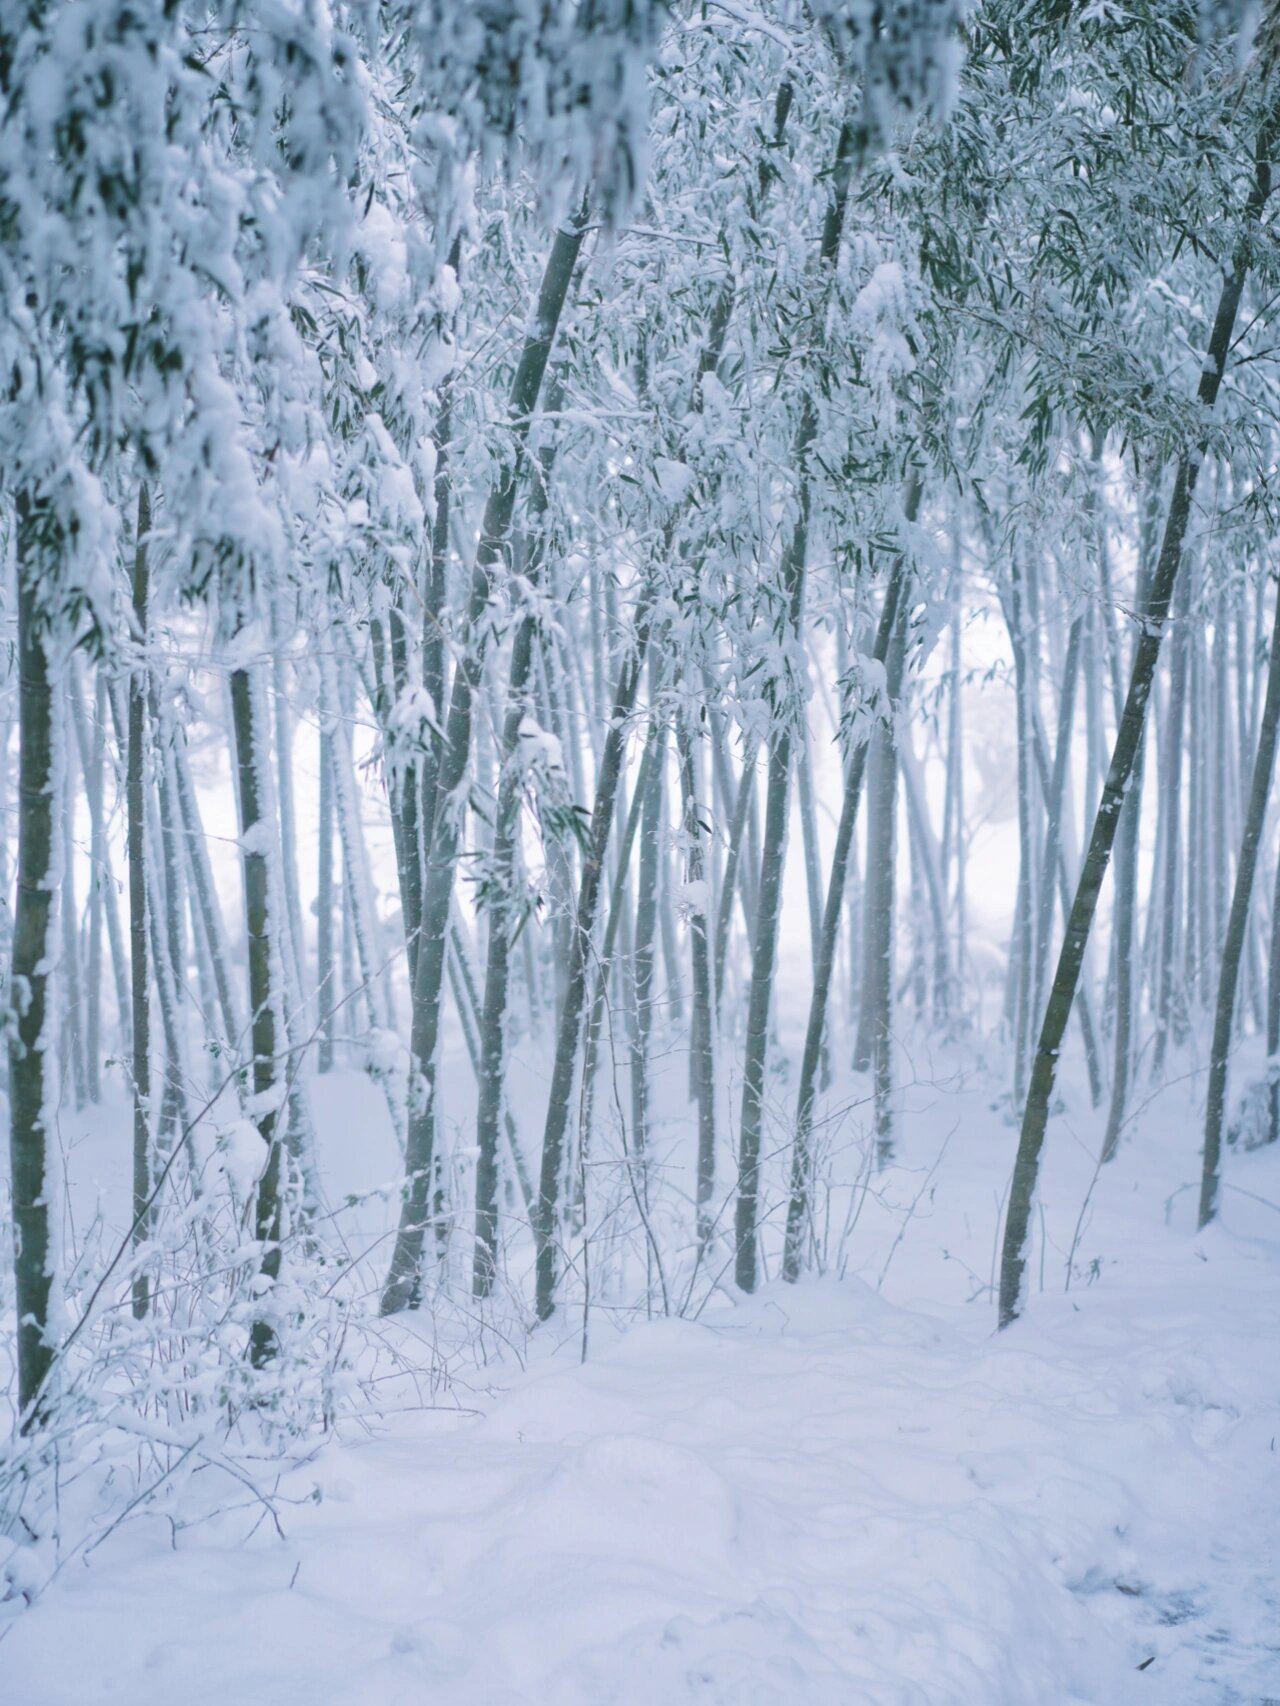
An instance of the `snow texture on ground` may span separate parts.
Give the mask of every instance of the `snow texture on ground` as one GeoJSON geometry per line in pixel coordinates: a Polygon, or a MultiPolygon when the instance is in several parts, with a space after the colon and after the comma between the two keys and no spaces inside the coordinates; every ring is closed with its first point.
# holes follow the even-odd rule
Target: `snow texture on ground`
{"type": "MultiPolygon", "coordinates": [[[[332,1442],[284,1484],[283,1541],[265,1523],[246,1545],[243,1514],[170,1535],[157,1521],[124,1527],[84,1565],[74,1564],[0,1642],[0,1699],[8,1706],[174,1706],[915,1706],[1258,1706],[1280,1700],[1280,1453],[1280,1156],[1233,1156],[1224,1223],[1197,1237],[1189,1226],[1191,1192],[1166,1200],[1194,1158],[1185,1128],[1153,1118],[1096,1187],[1069,1292],[1047,1283],[1021,1324],[996,1337],[989,1295],[965,1301],[952,1282],[990,1247],[995,1207],[981,1204],[1011,1157],[1013,1134],[980,1096],[919,1106],[910,1163],[876,1195],[857,1233],[863,1271],[711,1304],[698,1321],[658,1320],[615,1333],[598,1315],[585,1365],[574,1334],[532,1349],[524,1371],[509,1357],[440,1409],[406,1410],[332,1442]]],[[[1058,1238],[1069,1241],[1092,1170],[1059,1129],[1045,1191],[1060,1205],[1058,1238]]]]}

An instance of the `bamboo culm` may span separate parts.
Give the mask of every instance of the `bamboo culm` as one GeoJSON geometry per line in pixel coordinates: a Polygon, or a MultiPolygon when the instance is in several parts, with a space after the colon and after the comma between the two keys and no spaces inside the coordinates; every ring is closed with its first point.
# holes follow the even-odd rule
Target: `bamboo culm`
{"type": "MultiPolygon", "coordinates": [[[[1179,458],[1149,597],[1135,648],[1129,686],[1081,876],[1066,924],[1065,935],[1038,1042],[1011,1183],[1001,1259],[998,1321],[1005,1328],[1021,1314],[1028,1241],[1042,1150],[1058,1062],[1125,795],[1142,738],[1148,699],[1179,568],[1203,453],[1203,444],[1179,458]]],[[[1248,261],[1250,228],[1258,222],[1271,192],[1271,158],[1277,121],[1271,119],[1258,139],[1253,182],[1245,209],[1245,235],[1237,245],[1222,286],[1198,388],[1198,401],[1206,416],[1212,413],[1220,390],[1240,304],[1248,261]]]]}

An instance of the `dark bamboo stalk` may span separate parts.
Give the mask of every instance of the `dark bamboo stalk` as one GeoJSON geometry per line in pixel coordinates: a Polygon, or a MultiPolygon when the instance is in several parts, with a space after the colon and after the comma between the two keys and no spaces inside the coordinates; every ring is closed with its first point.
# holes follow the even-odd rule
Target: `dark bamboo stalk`
{"type": "MultiPolygon", "coordinates": [[[[1142,627],[1136,643],[1128,692],[1081,876],[1067,922],[1064,940],[1039,1039],[1012,1178],[1002,1253],[998,1317],[1001,1328],[1010,1324],[1021,1312],[1027,1247],[1044,1138],[1058,1062],[1103,881],[1109,862],[1124,797],[1143,735],[1147,703],[1181,561],[1186,532],[1205,447],[1205,436],[1179,457],[1161,545],[1142,627]]],[[[1217,305],[1196,399],[1207,418],[1213,410],[1220,390],[1243,291],[1252,232],[1270,196],[1276,117],[1269,118],[1257,142],[1253,181],[1244,212],[1244,230],[1235,247],[1217,305]]]]}

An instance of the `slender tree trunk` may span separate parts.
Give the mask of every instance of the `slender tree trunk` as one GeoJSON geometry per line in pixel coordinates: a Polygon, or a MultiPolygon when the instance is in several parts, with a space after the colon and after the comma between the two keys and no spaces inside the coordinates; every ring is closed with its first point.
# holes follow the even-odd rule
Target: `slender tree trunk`
{"type": "Polygon", "coordinates": [[[438,1042],[446,941],[463,807],[460,795],[472,747],[473,699],[479,689],[484,647],[481,625],[491,596],[493,575],[507,553],[517,493],[524,467],[526,438],[586,230],[585,207],[572,224],[556,234],[508,401],[508,419],[515,451],[490,492],[475,558],[464,631],[443,740],[443,753],[430,792],[431,832],[427,847],[420,932],[414,971],[410,1047],[413,1074],[406,1146],[406,1176],[400,1219],[381,1305],[384,1315],[410,1306],[419,1295],[423,1249],[435,1155],[438,1042]]]}
{"type": "Polygon", "coordinates": [[[1025,1099],[1031,1013],[1035,903],[1033,892],[1034,850],[1032,832],[1032,749],[1033,745],[1032,678],[1027,658],[1026,619],[1020,566],[1015,558],[1011,565],[1008,623],[1015,665],[1015,693],[1017,712],[1017,789],[1019,840],[1019,860],[1015,925],[1009,951],[1016,995],[1014,1005],[1014,1062],[1013,1085],[1015,1111],[1020,1115],[1025,1099]]]}
{"type": "Polygon", "coordinates": [[[1137,865],[1140,828],[1144,752],[1140,744],[1124,798],[1116,861],[1114,912],[1115,1046],[1111,1097],[1101,1156],[1104,1164],[1116,1155],[1127,1106],[1134,1051],[1135,1012],[1138,994],[1134,963],[1137,901],[1137,865]]]}
{"type": "Polygon", "coordinates": [[[822,921],[822,897],[816,809],[807,713],[797,731],[797,760],[796,765],[807,899],[809,908],[811,963],[816,965],[822,921]]]}
{"type": "Polygon", "coordinates": [[[479,1030],[475,1236],[472,1285],[476,1297],[489,1297],[495,1280],[498,1227],[498,1158],[504,1084],[505,1036],[508,1014],[510,958],[513,930],[516,841],[519,825],[519,778],[514,759],[519,736],[520,700],[528,675],[533,636],[533,619],[524,618],[517,631],[513,653],[504,746],[506,756],[499,788],[495,826],[493,896],[489,904],[486,976],[479,1030]]]}
{"type": "MultiPolygon", "coordinates": [[[[162,827],[166,812],[154,795],[154,779],[144,802],[145,814],[148,947],[151,979],[151,1012],[153,1024],[157,1013],[164,1061],[157,1100],[154,1070],[152,1076],[153,1115],[152,1124],[153,1168],[161,1153],[185,1127],[185,1037],[178,1009],[177,977],[173,969],[169,928],[169,892],[165,877],[165,833],[162,827]]],[[[151,758],[157,769],[164,761],[158,740],[150,741],[151,758]]]]}
{"type": "Polygon", "coordinates": [[[1209,770],[1212,834],[1212,858],[1209,866],[1213,915],[1212,955],[1220,964],[1227,923],[1231,856],[1232,850],[1229,817],[1229,707],[1230,661],[1229,631],[1225,589],[1219,584],[1214,602],[1212,651],[1209,678],[1211,689],[1210,725],[1212,729],[1213,753],[1209,770]]]}
{"type": "MultiPolygon", "coordinates": [[[[650,784],[655,767],[664,755],[665,732],[658,717],[652,714],[622,826],[622,833],[614,865],[606,918],[606,928],[596,972],[593,1003],[601,1004],[608,992],[599,987],[612,969],[620,934],[626,946],[618,949],[624,959],[635,950],[624,929],[634,905],[630,888],[630,875],[633,856],[642,832],[644,806],[650,795],[650,784]]],[[[593,1023],[598,1025],[601,1015],[593,1005],[593,1023]]]]}
{"type": "MultiPolygon", "coordinates": [[[[13,912],[12,898],[19,815],[17,802],[11,795],[11,731],[17,717],[19,694],[18,648],[15,642],[4,668],[4,692],[0,694],[0,808],[4,823],[10,826],[10,833],[0,835],[0,918],[0,963],[5,969],[6,979],[11,968],[13,912]]],[[[8,1099],[8,1045],[0,1050],[0,1092],[8,1099]]],[[[11,994],[6,981],[5,1007],[11,1006],[11,994]]]]}
{"type": "Polygon", "coordinates": [[[674,871],[668,822],[669,802],[665,776],[662,777],[659,798],[659,891],[658,926],[665,980],[662,993],[664,1012],[671,1025],[678,1028],[684,1024],[684,989],[683,966],[677,943],[676,911],[671,899],[674,871]]]}
{"type": "MultiPolygon", "coordinates": [[[[829,876],[800,1076],[784,1255],[783,1278],[796,1281],[803,1265],[803,1248],[811,1213],[813,1114],[832,977],[834,970],[843,897],[867,762],[869,741],[859,741],[848,761],[842,805],[829,876]]],[[[905,604],[908,570],[901,555],[894,562],[872,655],[876,662],[897,672],[886,676],[886,711],[890,713],[901,692],[905,652],[891,645],[905,604]]],[[[918,489],[914,481],[907,502],[918,502],[918,489]]]]}
{"type": "Polygon", "coordinates": [[[322,725],[319,737],[319,770],[316,972],[316,989],[319,1018],[318,1071],[323,1074],[333,1070],[335,1015],[340,996],[334,950],[334,917],[335,895],[334,868],[333,739],[331,731],[322,725]]]}
{"type": "MultiPolygon", "coordinates": [[[[1090,1083],[1091,1105],[1096,1108],[1101,1104],[1104,1087],[1100,1050],[1088,990],[1087,978],[1082,977],[1075,1004],[1090,1083]]],[[[1065,845],[1069,823],[1064,810],[1056,857],[1056,874],[1059,902],[1064,918],[1069,915],[1072,898],[1065,845]]],[[[1038,717],[1034,724],[1036,764],[1042,791],[1047,797],[1051,791],[1051,777],[1043,730],[1038,717]]]]}
{"type": "Polygon", "coordinates": [[[741,771],[728,831],[728,840],[715,935],[715,988],[718,1013],[723,997],[733,904],[736,893],[741,897],[749,950],[754,954],[754,916],[747,902],[740,878],[747,820],[751,805],[755,775],[757,744],[754,737],[748,737],[744,746],[741,771]]]}
{"type": "Polygon", "coordinates": [[[1245,943],[1250,903],[1274,766],[1280,715],[1280,600],[1273,631],[1265,697],[1220,972],[1210,1064],[1198,1225],[1205,1226],[1217,1213],[1222,1132],[1225,1118],[1228,1069],[1240,965],[1245,943]]]}
{"type": "MultiPolygon", "coordinates": [[[[380,969],[376,938],[376,922],[365,846],[361,830],[357,785],[348,724],[337,719],[331,732],[333,795],[343,862],[349,885],[352,927],[360,974],[363,984],[372,1029],[381,1029],[384,1017],[378,995],[380,969]]],[[[320,663],[322,715],[340,703],[331,659],[322,653],[320,663]]]]}
{"type": "MultiPolygon", "coordinates": [[[[739,1133],[738,1188],[735,1209],[735,1279],[742,1291],[753,1292],[757,1281],[761,1146],[764,1120],[764,1083],[780,914],[789,804],[791,759],[796,719],[804,713],[804,699],[793,703],[794,686],[782,683],[783,702],[774,707],[774,726],[770,741],[766,791],[765,829],[760,858],[754,949],[748,1006],[739,1133]]],[[[800,636],[808,553],[811,495],[809,457],[819,422],[813,397],[806,394],[793,457],[799,480],[797,521],[782,562],[781,587],[786,602],[784,634],[789,640],[800,636]]],[[[854,134],[847,120],[838,137],[818,261],[824,272],[833,272],[839,255],[853,164],[854,134]]]]}
{"type": "MultiPolygon", "coordinates": [[[[278,1133],[282,1088],[278,1083],[277,1036],[277,994],[273,972],[273,932],[280,924],[270,916],[271,888],[267,844],[273,829],[267,816],[266,733],[250,669],[233,670],[230,685],[240,809],[252,1053],[253,1117],[265,1149],[255,1197],[255,1234],[260,1246],[260,1276],[267,1284],[267,1297],[279,1276],[281,1265],[282,1198],[281,1194],[282,1148],[278,1133]]],[[[263,1368],[277,1353],[277,1335],[264,1310],[251,1325],[250,1354],[254,1367],[263,1368]]]]}
{"type": "MultiPolygon", "coordinates": [[[[433,438],[436,470],[433,485],[434,512],[424,586],[421,637],[422,681],[438,725],[443,729],[446,712],[445,619],[452,516],[452,453],[454,394],[457,378],[456,368],[451,368],[441,382],[433,438]]],[[[440,752],[439,742],[432,742],[423,750],[417,770],[418,806],[418,845],[420,869],[418,935],[426,878],[427,841],[435,820],[440,752]]],[[[448,262],[456,278],[460,275],[461,236],[454,238],[448,262]]],[[[416,944],[410,993],[416,988],[416,944]]],[[[450,341],[456,328],[450,327],[450,341]]]]}
{"type": "MultiPolygon", "coordinates": [[[[552,837],[546,852],[546,865],[548,881],[552,965],[550,969],[555,1020],[557,1029],[563,1012],[571,949],[573,898],[573,878],[571,856],[564,837],[552,837]]],[[[552,671],[547,668],[547,700],[553,726],[564,750],[570,750],[577,756],[576,771],[581,780],[581,756],[577,740],[567,718],[557,715],[558,697],[550,685],[552,671]]],[[[574,781],[574,801],[583,801],[586,796],[574,781]]]]}
{"type": "MultiPolygon", "coordinates": [[[[1190,1027],[1192,1005],[1201,1006],[1203,917],[1207,908],[1202,904],[1205,818],[1204,803],[1204,766],[1202,761],[1203,723],[1203,643],[1198,621],[1190,621],[1182,640],[1188,651],[1188,688],[1189,708],[1187,754],[1189,775],[1185,870],[1186,902],[1182,981],[1186,994],[1188,1032],[1190,1027]]],[[[1195,609],[1195,599],[1189,601],[1189,609],[1195,609]]]]}
{"type": "Polygon", "coordinates": [[[48,987],[56,950],[56,869],[54,814],[59,791],[48,632],[36,593],[43,574],[38,543],[46,520],[43,502],[23,490],[17,498],[19,733],[18,862],[10,980],[9,1077],[10,1148],[17,1328],[18,1411],[24,1431],[43,1421],[49,1407],[45,1386],[54,1357],[50,1314],[56,1263],[51,1224],[57,1202],[52,1104],[48,1079],[56,1018],[49,1010],[48,987]]]}
{"type": "Polygon", "coordinates": [[[287,933],[286,939],[291,975],[290,982],[296,986],[299,996],[303,996],[305,965],[304,938],[299,893],[296,823],[293,780],[293,720],[288,700],[285,660],[280,649],[287,637],[281,622],[277,619],[276,650],[272,660],[272,694],[275,718],[281,853],[281,891],[286,913],[287,933]]]}
{"type": "MultiPolygon", "coordinates": [[[[1111,1101],[1101,1155],[1104,1164],[1114,1158],[1125,1117],[1136,1046],[1135,1037],[1142,982],[1134,962],[1137,952],[1138,870],[1146,747],[1140,744],[1126,793],[1118,833],[1113,920],[1115,984],[1115,1051],[1111,1101]]],[[[1145,605],[1150,577],[1154,523],[1151,490],[1147,488],[1142,492],[1137,594],[1139,607],[1145,605]]],[[[1158,729],[1159,703],[1153,713],[1153,725],[1158,729]]],[[[1153,676],[1153,690],[1159,683],[1153,676]]]]}
{"type": "MultiPolygon", "coordinates": [[[[151,516],[148,489],[143,485],[138,493],[137,534],[132,591],[132,608],[138,656],[129,677],[126,809],[131,961],[131,1017],[133,1101],[133,1242],[136,1249],[148,1236],[151,1154],[150,980],[148,961],[148,888],[146,862],[145,757],[149,575],[148,557],[151,516]]],[[[143,1318],[149,1309],[149,1286],[146,1274],[136,1273],[132,1284],[133,1316],[143,1318]]]]}
{"type": "MultiPolygon", "coordinates": [[[[648,1071],[656,963],[659,870],[661,851],[666,729],[659,723],[654,758],[641,811],[636,910],[632,954],[634,1002],[630,1044],[630,1067],[632,1098],[632,1144],[642,1176],[648,1144],[649,1096],[648,1071]]],[[[651,697],[656,699],[656,671],[652,674],[651,697]]]]}
{"type": "Polygon", "coordinates": [[[601,761],[570,946],[568,975],[559,1026],[543,1140],[538,1198],[534,1220],[536,1251],[536,1308],[539,1319],[548,1319],[553,1310],[556,1279],[556,1230],[562,1170],[591,945],[625,744],[625,727],[633,711],[648,647],[652,598],[646,590],[637,619],[634,649],[623,663],[614,692],[601,761]]]}
{"type": "MultiPolygon", "coordinates": [[[[152,899],[154,949],[156,990],[160,999],[166,1059],[162,1128],[171,1136],[186,1129],[187,1037],[180,1010],[186,993],[187,962],[184,917],[183,867],[179,839],[180,822],[174,783],[174,731],[171,719],[163,714],[153,680],[148,683],[148,706],[153,732],[153,749],[156,774],[150,817],[153,849],[159,846],[163,881],[152,885],[161,892],[152,899]],[[156,926],[163,914],[163,935],[156,926]]],[[[154,857],[149,862],[149,881],[157,876],[154,857]]]]}
{"type": "MultiPolygon", "coordinates": [[[[1204,452],[1204,440],[1179,459],[1144,621],[1137,639],[1128,692],[1086,858],[1067,923],[1064,940],[1039,1039],[1011,1185],[1001,1261],[999,1323],[1004,1328],[1020,1314],[1026,1258],[1041,1155],[1058,1060],[1124,798],[1142,738],[1147,703],[1180,564],[1192,501],[1204,452]]],[[[1237,243],[1221,291],[1198,390],[1198,402],[1207,417],[1217,402],[1241,299],[1252,228],[1259,220],[1271,190],[1271,160],[1275,124],[1269,119],[1258,141],[1254,180],[1245,211],[1246,232],[1237,243]]]]}
{"type": "MultiPolygon", "coordinates": [[[[506,1060],[506,1033],[510,995],[510,964],[514,932],[520,810],[521,769],[518,758],[521,725],[530,708],[530,691],[538,632],[535,615],[528,610],[518,618],[510,660],[489,877],[488,934],[483,1006],[479,1018],[478,1096],[476,1129],[475,1238],[472,1285],[476,1297],[489,1297],[495,1280],[498,1224],[499,1145],[506,1060]]],[[[546,510],[554,449],[549,445],[538,458],[538,483],[531,500],[532,543],[525,566],[525,579],[532,587],[538,584],[544,550],[539,526],[546,510]]],[[[554,386],[548,400],[552,407],[559,407],[560,393],[554,386]]]]}
{"type": "Polygon", "coordinates": [[[60,1029],[69,1068],[76,1110],[82,1110],[89,1097],[86,1057],[85,1016],[79,946],[78,911],[75,880],[74,782],[70,764],[64,766],[63,796],[60,813],[63,845],[61,854],[62,886],[60,909],[63,931],[62,957],[63,967],[63,1019],[60,1029]]]}
{"type": "Polygon", "coordinates": [[[692,1077],[698,1116],[698,1135],[696,1181],[696,1209],[699,1246],[704,1248],[712,1233],[711,1205],[714,1189],[716,1136],[715,1119],[715,1020],[707,926],[710,897],[705,875],[702,821],[697,792],[693,744],[685,712],[676,725],[684,795],[683,827],[687,851],[687,876],[691,895],[689,917],[692,977],[692,1077]]]}
{"type": "Polygon", "coordinates": [[[1066,782],[1075,714],[1076,690],[1084,625],[1083,616],[1077,616],[1071,623],[1063,666],[1059,699],[1059,712],[1053,769],[1046,801],[1046,828],[1038,892],[1034,1002],[1034,1012],[1041,1011],[1054,914],[1055,883],[1058,854],[1062,839],[1062,820],[1066,802],[1066,782]]]}
{"type": "MultiPolygon", "coordinates": [[[[87,973],[88,979],[88,1005],[86,1029],[86,1045],[89,1100],[96,1105],[101,1098],[103,952],[104,921],[108,902],[107,888],[108,878],[107,846],[103,812],[105,756],[105,740],[100,721],[95,724],[92,743],[86,740],[87,751],[80,752],[90,819],[90,883],[87,973]]],[[[84,722],[84,708],[79,680],[73,680],[73,722],[79,738],[84,722]]]]}
{"type": "MultiPolygon", "coordinates": [[[[574,928],[569,947],[568,968],[542,1146],[538,1201],[534,1221],[536,1256],[535,1306],[540,1319],[548,1319],[554,1308],[557,1267],[557,1232],[561,1174],[566,1158],[566,1137],[586,985],[587,964],[624,751],[626,723],[632,715],[648,650],[656,586],[651,576],[641,589],[630,648],[622,655],[597,773],[594,807],[583,863],[574,928]]],[[[694,378],[691,412],[702,409],[702,381],[719,363],[732,310],[733,287],[725,286],[714,308],[694,378]]],[[[674,518],[665,527],[659,561],[667,561],[675,541],[674,518]]]]}
{"type": "Polygon", "coordinates": [[[955,866],[954,890],[955,942],[951,963],[955,987],[952,1005],[959,1010],[965,977],[967,956],[966,873],[963,687],[962,572],[961,539],[957,516],[953,521],[955,533],[951,588],[951,655],[950,662],[946,808],[944,812],[943,882],[949,893],[951,888],[950,869],[955,866]]]}
{"type": "Polygon", "coordinates": [[[952,982],[949,961],[945,892],[940,870],[938,847],[929,818],[926,790],[917,759],[908,737],[899,747],[900,768],[916,860],[925,904],[918,907],[914,925],[920,944],[920,974],[929,978],[929,999],[934,1022],[942,1028],[946,1025],[952,982]]]}
{"type": "Polygon", "coordinates": [[[241,1043],[242,1023],[233,989],[226,930],[210,865],[207,842],[184,741],[175,731],[172,752],[175,788],[183,834],[186,840],[193,898],[201,918],[225,1039],[235,1049],[241,1043]]]}
{"type": "Polygon", "coordinates": [[[1268,1105],[1267,1141],[1275,1143],[1280,1137],[1280,859],[1278,859],[1273,893],[1269,961],[1266,1026],[1268,1105]]]}
{"type": "MultiPolygon", "coordinates": [[[[649,789],[649,780],[658,757],[659,723],[651,718],[649,733],[638,768],[618,852],[603,938],[598,956],[584,1047],[584,1132],[589,1135],[592,1124],[590,1093],[595,1081],[600,1036],[604,1015],[609,975],[615,963],[615,946],[627,920],[630,897],[627,879],[649,789]]],[[[634,945],[629,952],[624,938],[622,958],[634,958],[634,945]]]]}
{"type": "Polygon", "coordinates": [[[1160,817],[1164,827],[1163,860],[1160,876],[1158,978],[1155,1003],[1155,1037],[1151,1076],[1158,1081],[1162,1075],[1173,1018],[1177,972],[1180,860],[1180,829],[1184,710],[1186,697],[1188,653],[1185,632],[1177,632],[1177,624],[1186,614],[1186,588],[1183,582],[1175,605],[1173,646],[1166,713],[1166,733],[1160,779],[1160,817]]]}
{"type": "Polygon", "coordinates": [[[790,730],[784,727],[771,740],[768,761],[765,825],[756,916],[756,940],[749,1000],[743,1082],[743,1103],[739,1137],[739,1170],[735,1222],[735,1278],[742,1291],[755,1290],[758,1261],[759,1174],[764,1115],[764,1080],[786,847],[791,741],[790,730]]]}
{"type": "Polygon", "coordinates": [[[91,735],[80,698],[73,699],[73,721],[79,759],[86,774],[96,774],[97,784],[86,788],[90,819],[96,887],[108,941],[121,1042],[120,1051],[127,1057],[131,1054],[129,972],[118,908],[106,822],[103,776],[105,769],[108,702],[105,672],[99,668],[96,679],[94,727],[91,735]]]}
{"type": "MultiPolygon", "coordinates": [[[[864,887],[863,978],[859,1014],[859,1066],[873,1073],[877,1166],[887,1165],[893,1154],[892,1056],[898,793],[898,759],[891,710],[885,722],[873,732],[869,753],[867,875],[864,887]]],[[[900,606],[889,644],[888,673],[901,680],[906,640],[906,610],[900,606]]]]}

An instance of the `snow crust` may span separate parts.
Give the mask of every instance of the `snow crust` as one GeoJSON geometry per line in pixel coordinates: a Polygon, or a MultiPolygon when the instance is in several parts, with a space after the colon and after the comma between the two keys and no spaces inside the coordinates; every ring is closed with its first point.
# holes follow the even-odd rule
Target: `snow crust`
{"type": "MultiPolygon", "coordinates": [[[[284,1539],[252,1508],[172,1533],[160,1519],[121,1527],[87,1564],[74,1563],[0,1641],[0,1695],[8,1706],[77,1706],[126,1698],[134,1706],[524,1706],[1131,1706],[1257,1706],[1280,1693],[1277,1549],[1280,1416],[1280,1155],[1236,1155],[1222,1225],[1194,1234],[1176,1095],[1167,1095],[1094,1189],[1065,1293],[1061,1275],[1093,1161],[1059,1128],[1046,1184],[1047,1269],[1024,1321],[996,1336],[983,1262],[1013,1133],[977,1084],[932,1098],[917,1091],[903,1160],[870,1195],[845,1275],[711,1303],[699,1318],[615,1326],[598,1310],[583,1365],[579,1319],[562,1320],[530,1339],[526,1369],[512,1353],[460,1374],[438,1401],[345,1429],[307,1465],[284,1476],[276,1502],[284,1539]]],[[[340,1075],[319,1106],[337,1173],[390,1162],[366,1151],[376,1092],[340,1075]]],[[[437,1326],[427,1314],[387,1325],[405,1358],[430,1362],[437,1326]]]]}

